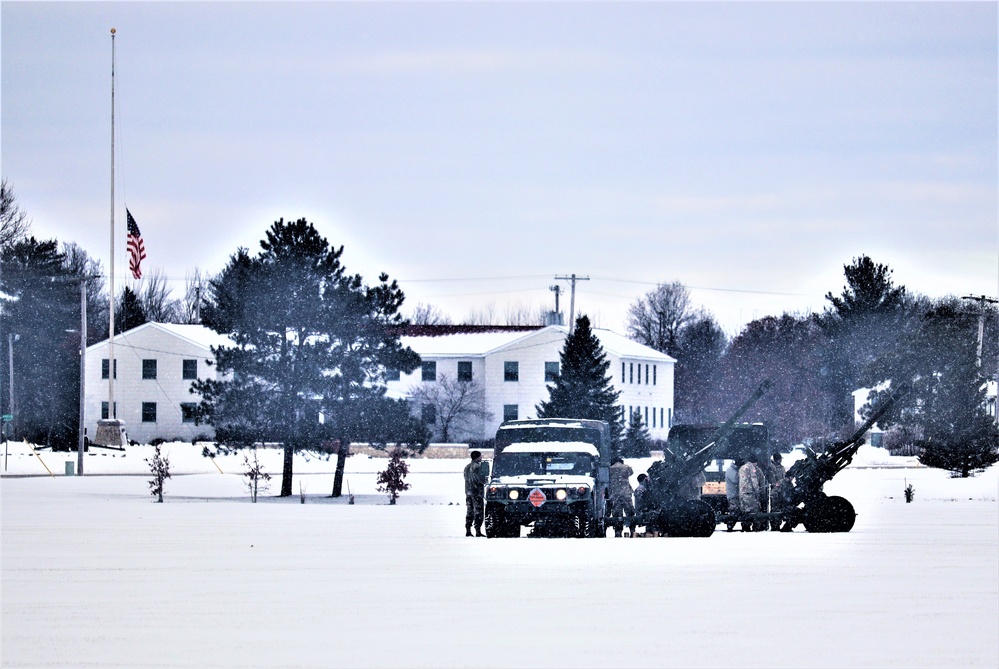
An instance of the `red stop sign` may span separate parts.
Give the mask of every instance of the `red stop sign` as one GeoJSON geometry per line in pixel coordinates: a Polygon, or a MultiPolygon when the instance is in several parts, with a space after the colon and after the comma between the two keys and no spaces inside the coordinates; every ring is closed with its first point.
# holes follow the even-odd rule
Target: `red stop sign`
{"type": "Polygon", "coordinates": [[[540,507],[542,505],[546,502],[547,498],[543,491],[538,488],[534,488],[530,493],[528,497],[529,502],[536,507],[540,507]]]}

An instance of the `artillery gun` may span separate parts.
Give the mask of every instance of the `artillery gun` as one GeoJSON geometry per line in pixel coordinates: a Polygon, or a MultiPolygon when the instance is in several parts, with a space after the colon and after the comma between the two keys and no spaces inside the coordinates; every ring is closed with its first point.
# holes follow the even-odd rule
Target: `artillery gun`
{"type": "Polygon", "coordinates": [[[739,425],[738,421],[773,384],[766,379],[742,406],[723,424],[718,428],[704,445],[693,443],[688,446],[697,449],[687,454],[680,449],[666,451],[664,460],[653,463],[648,470],[647,490],[642,502],[642,508],[637,510],[638,522],[663,534],[676,537],[708,537],[713,533],[716,525],[716,515],[711,505],[700,499],[700,486],[696,482],[703,474],[704,468],[727,448],[725,440],[739,425]]]}
{"type": "Polygon", "coordinates": [[[856,515],[853,505],[842,496],[826,496],[822,487],[838,473],[848,466],[864,441],[864,435],[897,401],[909,391],[908,385],[903,383],[878,405],[864,423],[845,441],[836,443],[820,454],[808,449],[805,458],[797,462],[787,471],[785,480],[777,489],[781,506],[780,514],[762,514],[771,517],[776,516],[782,520],[781,531],[791,531],[800,523],[810,532],[849,532],[855,523],[856,515]]]}

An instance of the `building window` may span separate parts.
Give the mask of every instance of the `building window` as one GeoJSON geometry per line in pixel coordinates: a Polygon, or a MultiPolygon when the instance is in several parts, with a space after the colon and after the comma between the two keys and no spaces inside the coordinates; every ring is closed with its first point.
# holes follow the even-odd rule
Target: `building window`
{"type": "Polygon", "coordinates": [[[634,365],[633,363],[629,363],[629,383],[634,383],[634,365]]]}
{"type": "Polygon", "coordinates": [[[503,405],[503,420],[506,421],[518,420],[518,405],[512,404],[508,405],[503,405]]]}
{"type": "Polygon", "coordinates": [[[157,359],[142,359],[142,379],[147,380],[155,380],[157,377],[157,359]]]}
{"type": "Polygon", "coordinates": [[[519,382],[519,362],[515,361],[506,361],[504,364],[504,381],[509,382],[519,382]]]}
{"type": "Polygon", "coordinates": [[[644,407],[644,423],[647,427],[649,423],[649,416],[648,407],[644,407]]]}
{"type": "MultiPolygon", "coordinates": [[[[106,421],[109,417],[108,412],[108,402],[101,402],[101,419],[106,421]]],[[[117,413],[117,401],[114,404],[115,418],[117,413]]]]}
{"type": "Polygon", "coordinates": [[[556,382],[560,371],[559,368],[559,362],[545,362],[545,382],[556,382]]]}
{"type": "Polygon", "coordinates": [[[473,380],[472,363],[471,361],[459,361],[457,364],[457,380],[460,381],[469,382],[473,380]]]}
{"type": "Polygon", "coordinates": [[[400,381],[401,377],[400,370],[396,369],[386,369],[385,376],[385,381],[400,381]]]}
{"type": "Polygon", "coordinates": [[[621,366],[621,383],[624,384],[626,380],[626,363],[622,361],[621,366]]]}
{"type": "MultiPolygon", "coordinates": [[[[109,359],[102,359],[102,379],[109,379],[109,359]]],[[[114,377],[117,378],[117,360],[115,360],[114,369],[114,377]]]]}
{"type": "Polygon", "coordinates": [[[421,379],[425,382],[432,382],[436,381],[436,361],[424,361],[422,364],[421,379]]]}
{"type": "Polygon", "coordinates": [[[655,409],[653,407],[652,414],[652,427],[655,428],[656,426],[656,420],[657,418],[655,409]]]}
{"type": "Polygon", "coordinates": [[[150,422],[155,423],[157,419],[157,410],[155,402],[143,402],[141,406],[141,420],[145,423],[150,422]]]}
{"type": "Polygon", "coordinates": [[[183,423],[194,423],[195,419],[197,404],[195,403],[182,403],[180,404],[182,420],[183,423]]]}
{"type": "Polygon", "coordinates": [[[652,368],[653,374],[653,385],[656,385],[657,377],[657,365],[653,365],[653,370],[652,368]]]}
{"type": "Polygon", "coordinates": [[[182,378],[185,380],[195,380],[198,378],[197,369],[197,359],[186,359],[182,361],[182,378]]]}
{"type": "Polygon", "coordinates": [[[421,408],[421,418],[423,423],[431,426],[436,424],[436,409],[434,405],[424,404],[421,408]]]}
{"type": "Polygon", "coordinates": [[[649,383],[649,366],[647,363],[645,366],[645,384],[648,385],[649,383]]]}

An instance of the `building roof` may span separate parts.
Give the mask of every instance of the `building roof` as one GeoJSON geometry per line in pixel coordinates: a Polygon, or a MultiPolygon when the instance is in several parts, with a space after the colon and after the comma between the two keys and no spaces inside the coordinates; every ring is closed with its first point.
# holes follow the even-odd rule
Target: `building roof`
{"type": "MultiPolygon", "coordinates": [[[[121,343],[127,346],[129,338],[147,329],[159,329],[203,348],[208,349],[213,346],[234,346],[233,341],[225,335],[221,335],[202,325],[194,324],[181,324],[148,322],[123,333],[115,335],[114,340],[116,344],[121,343]]],[[[87,347],[88,350],[100,347],[107,346],[107,339],[87,347]]]]}
{"type": "MultiPolygon", "coordinates": [[[[520,341],[525,341],[544,332],[559,331],[564,338],[569,332],[566,326],[553,325],[544,327],[442,326],[422,326],[435,328],[431,334],[413,336],[408,334],[402,337],[402,343],[423,356],[434,357],[474,357],[486,355],[520,341]]],[[[674,358],[609,330],[595,328],[591,331],[596,336],[605,352],[620,357],[635,358],[658,362],[675,362],[674,358]]],[[[407,329],[407,333],[414,331],[407,329]]]]}

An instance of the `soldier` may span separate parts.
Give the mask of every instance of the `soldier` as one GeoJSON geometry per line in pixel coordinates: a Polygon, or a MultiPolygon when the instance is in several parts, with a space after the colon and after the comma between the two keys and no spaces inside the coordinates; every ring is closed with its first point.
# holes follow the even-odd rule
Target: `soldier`
{"type": "Polygon", "coordinates": [[[643,510],[643,497],[647,489],[647,482],[648,478],[647,474],[643,473],[637,476],[638,485],[634,492],[634,499],[636,512],[641,513],[643,510]]]}
{"type": "Polygon", "coordinates": [[[746,461],[741,457],[737,457],[728,467],[725,474],[725,484],[729,518],[726,523],[728,532],[733,531],[736,522],[740,514],[739,493],[739,469],[746,461]]]}
{"type": "MultiPolygon", "coordinates": [[[[771,485],[770,491],[771,511],[779,513],[784,511],[783,491],[781,487],[785,485],[786,477],[786,471],[782,464],[782,457],[780,451],[775,451],[772,455],[772,463],[771,468],[774,473],[773,477],[774,481],[771,485]]],[[[781,522],[779,518],[775,518],[770,520],[770,529],[777,532],[780,528],[781,522]]]]}
{"type": "Polygon", "coordinates": [[[754,531],[754,524],[751,518],[744,517],[760,511],[760,498],[762,474],[755,461],[748,461],[739,468],[739,501],[740,511],[743,515],[742,524],[742,531],[754,531]]]}
{"type": "Polygon", "coordinates": [[[464,469],[464,476],[466,500],[466,515],[465,526],[466,532],[465,536],[469,537],[473,536],[471,530],[474,524],[476,538],[484,536],[481,530],[484,516],[484,488],[487,482],[481,467],[482,463],[480,451],[474,450],[470,453],[471,460],[464,469]]]}
{"type": "Polygon", "coordinates": [[[628,517],[629,521],[630,536],[634,536],[635,530],[635,511],[632,498],[632,489],[630,483],[630,478],[633,474],[633,469],[624,463],[620,458],[616,458],[609,469],[609,487],[610,501],[612,508],[612,514],[615,519],[614,523],[615,537],[621,537],[623,529],[622,514],[628,517]]]}

